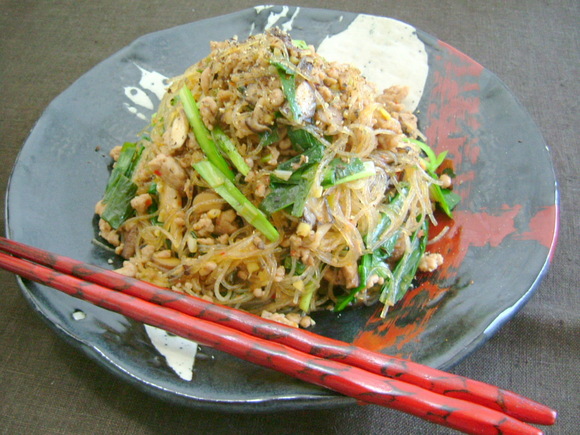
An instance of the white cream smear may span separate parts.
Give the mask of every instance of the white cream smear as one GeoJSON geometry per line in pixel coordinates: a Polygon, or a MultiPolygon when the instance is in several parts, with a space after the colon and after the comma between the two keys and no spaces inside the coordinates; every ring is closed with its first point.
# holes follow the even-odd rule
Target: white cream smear
{"type": "Polygon", "coordinates": [[[198,347],[197,343],[175,335],[171,334],[164,330],[149,325],[145,325],[145,329],[152,343],[155,347],[164,357],[167,363],[182,380],[191,381],[193,376],[193,368],[198,347]]]}
{"type": "Polygon", "coordinates": [[[396,85],[409,86],[409,94],[403,102],[408,110],[415,111],[422,96],[428,73],[428,59],[424,44],[418,38],[414,27],[390,18],[367,15],[358,15],[345,31],[332,36],[327,36],[318,47],[317,52],[328,60],[343,63],[349,63],[359,68],[366,79],[376,84],[380,90],[396,85]]]}
{"type": "Polygon", "coordinates": [[[139,87],[135,86],[127,86],[123,88],[125,96],[131,101],[132,105],[128,103],[123,103],[128,111],[144,121],[149,121],[152,116],[147,116],[141,112],[145,108],[152,113],[156,106],[151,99],[150,94],[160,100],[162,99],[168,85],[168,78],[165,76],[155,71],[149,71],[136,64],[134,64],[141,72],[141,78],[139,82],[139,87]]]}
{"type": "MultiPolygon", "coordinates": [[[[283,6],[281,11],[277,13],[273,11],[268,13],[267,21],[263,31],[265,31],[275,26],[277,26],[279,21],[283,18],[287,17],[289,10],[289,6],[283,6]]],[[[300,11],[300,7],[296,7],[296,8],[289,20],[281,24],[279,27],[286,32],[291,32],[294,21],[300,11]]],[[[272,9],[275,5],[264,5],[253,7],[257,14],[259,14],[266,10],[272,9]]],[[[249,35],[253,35],[255,28],[255,23],[252,23],[250,30],[249,35]]]]}
{"type": "MultiPolygon", "coordinates": [[[[331,61],[350,63],[358,67],[366,78],[376,84],[380,90],[394,85],[409,85],[410,93],[404,103],[409,110],[414,111],[420,101],[428,74],[427,54],[413,27],[393,19],[367,15],[358,15],[345,31],[333,36],[327,36],[317,49],[318,53],[331,61]]],[[[190,381],[193,376],[193,370],[198,344],[155,327],[145,325],[145,329],[153,345],[165,359],[169,367],[183,380],[190,381]]],[[[151,98],[161,100],[169,83],[167,77],[155,71],[151,71],[134,64],[142,72],[138,86],[126,86],[123,91],[132,104],[124,103],[127,110],[139,118],[148,122],[157,104],[151,98]],[[150,112],[149,116],[142,113],[143,109],[150,112]]],[[[280,13],[269,12],[266,29],[276,26],[280,19],[287,17],[289,11],[288,7],[284,7],[280,13]]],[[[289,32],[301,8],[296,8],[290,19],[281,25],[282,30],[289,32]]],[[[273,6],[262,6],[257,12],[271,8],[273,6]]]]}

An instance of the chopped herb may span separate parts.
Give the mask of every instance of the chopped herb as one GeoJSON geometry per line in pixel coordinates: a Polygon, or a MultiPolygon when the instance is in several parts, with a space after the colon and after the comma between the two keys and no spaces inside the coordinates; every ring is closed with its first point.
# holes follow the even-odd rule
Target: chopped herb
{"type": "Polygon", "coordinates": [[[293,216],[301,217],[303,213],[305,204],[313,184],[319,164],[324,155],[324,144],[311,133],[305,130],[290,130],[289,136],[295,147],[303,152],[280,164],[270,177],[270,192],[260,206],[263,211],[270,214],[291,206],[290,212],[293,216]]]}
{"type": "Polygon", "coordinates": [[[307,149],[315,147],[324,147],[324,145],[320,139],[316,135],[304,128],[298,128],[294,129],[288,129],[288,135],[295,150],[301,152],[307,149]]]}
{"type": "Polygon", "coordinates": [[[308,49],[308,44],[303,40],[293,39],[292,42],[292,44],[298,48],[303,49],[308,49]]]}
{"type": "Polygon", "coordinates": [[[321,183],[325,188],[360,179],[375,175],[376,173],[374,163],[371,161],[364,162],[358,158],[354,158],[349,162],[345,162],[339,158],[332,160],[324,172],[321,183]]]}
{"type": "MultiPolygon", "coordinates": [[[[299,260],[295,260],[295,266],[294,275],[302,275],[306,269],[306,265],[300,261],[299,260]]],[[[286,256],[284,260],[284,266],[287,272],[291,272],[293,260],[291,256],[286,256]]]]}
{"type": "Polygon", "coordinates": [[[302,111],[296,97],[296,77],[295,72],[284,63],[280,61],[270,61],[276,67],[282,86],[282,90],[290,108],[294,120],[298,121],[302,115],[302,111]]]}
{"type": "MultiPolygon", "coordinates": [[[[340,311],[347,307],[354,299],[358,293],[366,288],[369,278],[374,275],[381,277],[386,282],[393,275],[385,260],[392,255],[395,246],[400,236],[400,231],[397,231],[377,246],[374,246],[380,241],[381,237],[391,224],[391,220],[388,213],[382,213],[380,221],[374,229],[365,236],[365,244],[368,249],[372,249],[372,252],[362,255],[358,268],[359,278],[359,286],[351,290],[348,295],[339,298],[333,310],[340,311]]],[[[399,192],[392,198],[388,206],[391,213],[396,214],[400,213],[400,209],[408,193],[408,186],[402,185],[399,192]]]]}
{"type": "Polygon", "coordinates": [[[421,259],[425,251],[428,238],[428,221],[426,218],[420,228],[411,236],[411,245],[397,264],[393,272],[393,277],[383,287],[379,299],[385,306],[385,310],[399,301],[409,289],[416,274],[421,259]]]}
{"type": "Polygon", "coordinates": [[[272,129],[267,131],[261,134],[260,139],[259,145],[258,146],[260,149],[268,146],[279,141],[280,140],[278,130],[275,128],[272,129]]]}
{"type": "Polygon", "coordinates": [[[112,171],[108,181],[103,199],[103,203],[105,207],[101,217],[115,229],[119,228],[128,218],[133,216],[134,211],[130,203],[134,196],[137,190],[137,186],[132,180],[133,173],[140,159],[143,147],[133,143],[125,143],[122,148],[121,153],[112,171]]]}
{"type": "Polygon", "coordinates": [[[317,285],[315,282],[309,281],[305,286],[300,298],[299,303],[299,307],[303,312],[308,313],[310,309],[311,302],[313,297],[316,292],[317,285]]]}
{"type": "MultiPolygon", "coordinates": [[[[442,189],[438,184],[432,184],[430,187],[430,193],[435,202],[437,202],[442,210],[451,218],[453,218],[452,210],[460,202],[461,198],[460,196],[449,189],[442,189]]],[[[403,140],[417,145],[424,152],[427,157],[425,161],[427,173],[437,180],[438,178],[436,171],[441,165],[447,155],[447,150],[437,156],[433,149],[423,142],[415,139],[406,138],[403,140]]]]}

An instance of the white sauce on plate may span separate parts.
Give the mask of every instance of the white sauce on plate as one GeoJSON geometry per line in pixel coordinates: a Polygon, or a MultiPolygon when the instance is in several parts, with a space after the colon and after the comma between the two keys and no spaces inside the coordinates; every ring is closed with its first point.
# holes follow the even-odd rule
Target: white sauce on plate
{"type": "Polygon", "coordinates": [[[152,343],[155,347],[165,358],[168,364],[180,378],[187,381],[191,381],[193,374],[193,368],[198,347],[198,344],[194,342],[181,337],[170,334],[164,330],[149,325],[145,325],[145,329],[152,343]]]}
{"type": "Polygon", "coordinates": [[[139,82],[139,86],[127,86],[123,87],[125,96],[130,100],[132,104],[124,103],[124,105],[128,111],[144,121],[149,121],[151,117],[144,114],[139,110],[145,109],[152,114],[157,104],[153,102],[152,97],[156,97],[160,101],[165,93],[168,85],[168,78],[158,72],[147,70],[136,64],[134,64],[141,72],[141,77],[139,82]]]}
{"type": "Polygon", "coordinates": [[[410,91],[408,96],[404,101],[405,106],[412,111],[416,109],[421,98],[428,74],[427,54],[424,45],[418,38],[414,27],[396,20],[389,18],[367,15],[358,15],[346,30],[338,34],[326,37],[317,49],[318,53],[328,60],[343,63],[349,63],[358,67],[366,78],[377,85],[380,90],[396,85],[408,86],[410,91]]]}

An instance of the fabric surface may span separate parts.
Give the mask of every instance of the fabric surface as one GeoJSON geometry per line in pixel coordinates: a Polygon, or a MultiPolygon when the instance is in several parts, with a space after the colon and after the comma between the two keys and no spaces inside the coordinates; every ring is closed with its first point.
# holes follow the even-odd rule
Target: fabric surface
{"type": "MultiPolygon", "coordinates": [[[[580,340],[578,243],[580,183],[579,110],[580,3],[574,0],[497,1],[475,2],[444,0],[414,1],[294,1],[299,6],[328,8],[388,16],[408,22],[454,46],[497,74],[521,101],[540,128],[550,148],[560,188],[561,207],[559,243],[549,272],[528,304],[488,342],[451,371],[512,390],[558,409],[558,424],[545,430],[550,434],[577,434],[580,414],[580,340]]],[[[26,303],[12,274],[1,271],[2,299],[0,306],[0,434],[60,434],[83,433],[116,434],[201,433],[247,434],[258,433],[297,434],[444,434],[453,432],[406,415],[374,406],[357,406],[325,410],[236,415],[189,409],[159,401],[122,382],[56,336],[26,303]]],[[[99,2],[0,0],[0,79],[3,100],[0,105],[0,190],[6,191],[10,171],[29,132],[48,104],[86,71],[143,34],[257,5],[251,1],[121,1],[103,0],[99,2]]]]}

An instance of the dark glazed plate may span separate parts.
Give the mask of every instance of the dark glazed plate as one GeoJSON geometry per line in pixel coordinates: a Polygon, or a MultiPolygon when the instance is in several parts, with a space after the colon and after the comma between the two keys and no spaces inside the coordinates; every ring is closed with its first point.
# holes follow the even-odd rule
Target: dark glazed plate
{"type": "MultiPolygon", "coordinates": [[[[315,331],[389,354],[399,355],[437,368],[448,368],[476,349],[518,311],[534,291],[545,272],[554,249],[557,233],[558,193],[547,145],[525,109],[496,76],[454,48],[416,29],[416,35],[426,48],[429,70],[418,110],[421,128],[437,151],[448,150],[457,171],[456,190],[463,198],[452,221],[442,219],[435,231],[449,229],[430,249],[444,254],[446,265],[433,275],[425,276],[384,321],[378,318],[378,307],[351,310],[342,314],[320,313],[315,331]]],[[[109,175],[109,148],[132,139],[146,124],[158,100],[152,83],[176,75],[209,52],[209,42],[261,32],[270,24],[288,28],[293,37],[318,45],[326,36],[342,32],[358,18],[354,13],[276,6],[255,8],[146,35],[89,71],[50,104],[27,139],[14,168],[7,194],[7,229],[10,238],[90,263],[110,267],[111,254],[90,242],[95,235],[94,204],[99,200],[109,175]]],[[[38,313],[65,339],[121,378],[154,395],[183,404],[232,411],[249,411],[331,406],[352,403],[350,399],[208,349],[202,350],[206,357],[197,360],[192,382],[180,379],[152,345],[141,324],[41,286],[21,280],[23,294],[38,313]],[[76,309],[86,313],[84,320],[73,320],[76,309]]]]}

